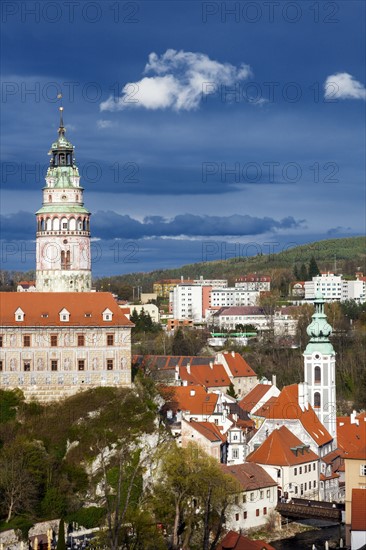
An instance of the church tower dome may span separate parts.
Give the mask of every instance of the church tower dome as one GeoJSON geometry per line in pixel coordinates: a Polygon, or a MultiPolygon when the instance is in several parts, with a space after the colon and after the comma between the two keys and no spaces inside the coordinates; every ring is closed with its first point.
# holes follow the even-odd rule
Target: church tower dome
{"type": "Polygon", "coordinates": [[[334,444],[336,444],[336,383],[335,360],[335,352],[329,338],[332,332],[332,328],[327,321],[327,318],[324,312],[324,299],[322,295],[318,293],[315,298],[314,303],[315,311],[312,316],[312,320],[307,329],[310,340],[304,352],[304,380],[308,388],[308,399],[315,411],[320,421],[325,427],[333,438],[334,444]]]}
{"type": "Polygon", "coordinates": [[[37,220],[36,249],[36,285],[37,291],[50,292],[86,292],[91,290],[90,224],[90,212],[84,207],[83,198],[83,189],[80,185],[80,178],[74,155],[74,147],[65,136],[66,131],[63,120],[63,107],[60,107],[60,122],[57,139],[51,146],[49,153],[51,157],[46,176],[46,184],[43,190],[43,205],[36,213],[37,220]]]}

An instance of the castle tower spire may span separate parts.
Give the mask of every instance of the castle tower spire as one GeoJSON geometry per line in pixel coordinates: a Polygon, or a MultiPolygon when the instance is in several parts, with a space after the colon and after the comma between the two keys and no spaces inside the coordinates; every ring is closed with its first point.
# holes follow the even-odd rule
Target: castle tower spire
{"type": "Polygon", "coordinates": [[[307,384],[308,390],[308,399],[315,411],[320,421],[326,428],[334,440],[334,449],[336,444],[336,393],[335,352],[329,338],[332,332],[332,328],[329,324],[324,309],[324,298],[319,292],[315,298],[314,303],[315,311],[312,316],[312,320],[307,329],[307,333],[311,338],[304,352],[304,379],[307,384]]]}
{"type": "Polygon", "coordinates": [[[36,212],[37,222],[37,250],[36,283],[37,291],[58,292],[82,292],[91,290],[90,231],[90,212],[84,207],[83,198],[83,189],[80,185],[80,178],[74,155],[74,146],[65,137],[66,130],[63,119],[63,107],[60,106],[60,122],[57,141],[52,144],[49,153],[51,157],[46,176],[46,184],[43,190],[43,206],[36,212]]]}

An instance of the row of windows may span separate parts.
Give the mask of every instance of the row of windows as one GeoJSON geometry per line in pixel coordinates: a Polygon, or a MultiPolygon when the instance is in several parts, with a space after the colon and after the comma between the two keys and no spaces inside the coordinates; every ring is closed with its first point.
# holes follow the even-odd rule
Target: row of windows
{"type": "MultiPolygon", "coordinates": [[[[78,370],[80,371],[84,371],[87,365],[86,364],[86,360],[80,358],[77,362],[78,370]]],[[[58,360],[51,360],[50,363],[51,371],[56,371],[58,370],[59,362],[58,360]]],[[[31,371],[31,362],[29,361],[23,361],[23,369],[26,373],[31,371]]],[[[109,370],[113,370],[114,364],[114,360],[112,359],[107,359],[106,362],[106,369],[109,370]]],[[[4,361],[0,360],[0,372],[3,371],[3,365],[4,361]]]]}
{"type": "MultiPolygon", "coordinates": [[[[235,520],[238,521],[239,521],[240,517],[240,515],[241,514],[237,513],[235,515],[235,520]]],[[[256,517],[259,517],[260,515],[260,509],[256,509],[256,517]]],[[[267,507],[264,507],[263,510],[263,515],[267,515],[267,507]]],[[[244,511],[243,514],[243,519],[247,519],[247,511],[244,511]]]]}
{"type": "MultiPolygon", "coordinates": [[[[57,347],[59,342],[58,335],[50,335],[50,347],[57,347]]],[[[23,347],[31,347],[31,335],[23,335],[23,347]]],[[[77,337],[77,346],[81,347],[85,346],[85,335],[79,334],[77,337]]],[[[114,345],[114,334],[106,334],[106,343],[109,347],[114,345]]],[[[3,347],[3,336],[0,335],[0,347],[3,347]]]]}
{"type": "MultiPolygon", "coordinates": [[[[307,465],[303,466],[305,467],[300,466],[299,469],[299,474],[300,476],[303,472],[303,467],[304,469],[304,473],[310,472],[311,470],[311,464],[307,465]]],[[[296,476],[298,472],[298,468],[296,466],[294,469],[294,475],[296,476]]],[[[316,469],[316,464],[314,461],[312,470],[315,471],[316,469]]]]}

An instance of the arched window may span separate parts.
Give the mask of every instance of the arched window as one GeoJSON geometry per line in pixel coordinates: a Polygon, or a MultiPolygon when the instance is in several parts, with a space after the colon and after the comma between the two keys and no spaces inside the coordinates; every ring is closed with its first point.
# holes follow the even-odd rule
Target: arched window
{"type": "Polygon", "coordinates": [[[82,230],[82,222],[81,218],[78,218],[77,222],[77,226],[78,230],[82,230]]]}
{"type": "Polygon", "coordinates": [[[320,392],[315,392],[314,395],[314,408],[320,408],[321,404],[321,397],[320,392]]]}
{"type": "Polygon", "coordinates": [[[59,218],[53,218],[53,230],[58,231],[60,227],[60,223],[59,218]]]}
{"type": "Polygon", "coordinates": [[[52,202],[52,195],[49,195],[48,198],[49,202],[52,202]]]}
{"type": "Polygon", "coordinates": [[[52,230],[52,220],[49,218],[47,218],[46,221],[46,230],[48,231],[52,230]]]}
{"type": "Polygon", "coordinates": [[[316,366],[314,370],[314,382],[317,383],[321,383],[321,370],[319,366],[316,366]]]}
{"type": "Polygon", "coordinates": [[[67,218],[62,218],[61,225],[61,229],[63,230],[67,230],[68,228],[68,222],[67,218]]]}
{"type": "Polygon", "coordinates": [[[70,218],[69,223],[69,229],[72,230],[76,230],[76,222],[75,218],[70,218]]]}

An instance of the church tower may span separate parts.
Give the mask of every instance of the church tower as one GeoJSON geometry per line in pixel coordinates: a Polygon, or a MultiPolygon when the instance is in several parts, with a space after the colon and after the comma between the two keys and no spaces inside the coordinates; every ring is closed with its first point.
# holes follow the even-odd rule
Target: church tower
{"type": "Polygon", "coordinates": [[[324,300],[321,294],[317,294],[314,301],[315,311],[312,317],[312,321],[307,329],[310,340],[304,352],[304,379],[307,384],[308,390],[308,400],[314,409],[320,421],[325,427],[333,438],[335,447],[336,437],[336,384],[335,361],[335,352],[333,347],[329,340],[333,328],[328,324],[326,316],[324,312],[324,300]]]}
{"type": "Polygon", "coordinates": [[[51,156],[50,163],[46,176],[46,185],[43,189],[43,207],[36,212],[37,222],[37,229],[36,288],[38,292],[90,292],[91,288],[90,226],[90,213],[83,205],[83,189],[80,185],[80,179],[78,169],[75,163],[74,147],[65,137],[66,130],[63,121],[63,107],[60,107],[60,125],[58,131],[58,139],[53,143],[49,152],[51,156]]]}

